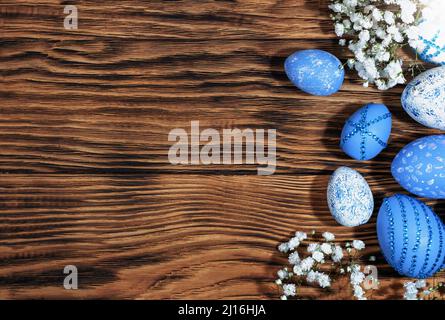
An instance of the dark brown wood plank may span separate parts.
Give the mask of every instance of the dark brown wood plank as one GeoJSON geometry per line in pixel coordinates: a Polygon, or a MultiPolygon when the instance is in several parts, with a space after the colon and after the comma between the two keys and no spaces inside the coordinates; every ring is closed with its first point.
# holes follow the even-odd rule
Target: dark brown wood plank
{"type": "MultiPolygon", "coordinates": [[[[327,210],[325,194],[328,175],[287,175],[266,177],[250,176],[153,175],[144,177],[125,175],[2,175],[0,191],[0,298],[151,298],[277,298],[278,292],[273,283],[277,269],[286,259],[276,252],[276,245],[297,230],[335,231],[340,242],[362,238],[368,245],[365,256],[376,255],[382,285],[375,298],[396,298],[403,281],[385,263],[379,252],[375,231],[375,214],[369,224],[355,228],[339,227],[327,210]],[[63,267],[69,264],[78,265],[80,290],[73,292],[62,289],[63,267]]],[[[377,175],[368,179],[379,203],[383,192],[395,191],[391,180],[377,175]]],[[[327,295],[306,287],[303,291],[306,297],[331,298],[347,294],[335,292],[327,295]]]]}

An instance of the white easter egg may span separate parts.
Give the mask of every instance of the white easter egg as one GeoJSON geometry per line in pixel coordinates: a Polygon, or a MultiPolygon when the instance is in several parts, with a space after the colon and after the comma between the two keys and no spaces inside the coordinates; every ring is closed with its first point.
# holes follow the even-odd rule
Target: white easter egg
{"type": "Polygon", "coordinates": [[[330,179],[327,192],[328,205],[332,215],[338,223],[344,226],[353,227],[364,224],[369,221],[374,209],[374,202],[372,193],[366,180],[356,171],[347,167],[339,167],[333,174],[330,179]]]}
{"type": "Polygon", "coordinates": [[[421,74],[414,79],[406,86],[401,99],[402,105],[406,112],[416,121],[427,127],[441,130],[445,130],[445,66],[441,66],[429,70],[421,74]]]}

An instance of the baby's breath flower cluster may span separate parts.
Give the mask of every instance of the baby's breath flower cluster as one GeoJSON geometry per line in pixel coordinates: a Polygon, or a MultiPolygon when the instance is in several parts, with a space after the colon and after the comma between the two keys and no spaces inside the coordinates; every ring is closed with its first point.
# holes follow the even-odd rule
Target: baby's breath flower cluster
{"type": "Polygon", "coordinates": [[[436,299],[440,298],[444,299],[445,295],[445,283],[441,282],[435,286],[427,288],[427,284],[425,280],[418,280],[415,282],[406,282],[404,285],[405,290],[404,297],[405,300],[423,300],[436,299]]]}
{"type": "Polygon", "coordinates": [[[365,80],[364,86],[366,87],[370,84],[375,84],[379,90],[385,90],[406,82],[402,68],[403,62],[398,53],[398,49],[409,43],[412,47],[416,47],[416,43],[419,39],[417,26],[422,5],[426,0],[333,0],[329,6],[331,10],[337,36],[341,38],[339,42],[341,46],[347,46],[355,56],[347,61],[348,66],[358,72],[359,77],[365,80]]]}
{"type": "MultiPolygon", "coordinates": [[[[278,278],[275,283],[280,286],[283,293],[281,299],[285,300],[291,297],[297,297],[298,293],[298,286],[305,285],[311,285],[323,288],[327,288],[331,287],[334,277],[341,276],[349,276],[349,280],[355,298],[366,301],[365,290],[363,285],[366,277],[362,271],[360,265],[354,261],[358,258],[357,253],[365,248],[365,243],[359,240],[355,240],[351,243],[346,243],[346,249],[342,248],[341,245],[334,243],[335,235],[329,232],[324,232],[318,242],[307,242],[308,234],[299,231],[288,241],[280,244],[278,248],[280,252],[288,254],[288,259],[290,266],[282,269],[277,272],[278,278]],[[301,250],[304,244],[305,250],[301,250]]],[[[312,232],[311,237],[317,239],[315,232],[312,232]]]]}

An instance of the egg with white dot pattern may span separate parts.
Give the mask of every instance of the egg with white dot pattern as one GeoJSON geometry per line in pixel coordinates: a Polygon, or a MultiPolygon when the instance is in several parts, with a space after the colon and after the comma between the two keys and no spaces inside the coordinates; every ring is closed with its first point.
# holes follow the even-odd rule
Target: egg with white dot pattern
{"type": "Polygon", "coordinates": [[[438,199],[445,199],[445,135],[435,135],[421,138],[407,145],[397,154],[392,163],[391,171],[394,178],[404,189],[418,196],[427,198],[438,199]]]}
{"type": "Polygon", "coordinates": [[[377,218],[377,234],[380,247],[387,262],[401,275],[416,278],[427,278],[432,276],[442,268],[444,264],[445,254],[445,226],[439,217],[426,205],[422,202],[406,195],[397,195],[384,199],[377,218]]]}
{"type": "Polygon", "coordinates": [[[346,121],[341,136],[340,146],[345,153],[356,160],[370,160],[377,156],[386,146],[391,133],[392,123],[392,116],[386,105],[371,103],[363,107],[357,111],[346,121]]]}
{"type": "Polygon", "coordinates": [[[374,203],[372,192],[366,180],[356,171],[347,167],[339,167],[332,175],[328,184],[327,197],[329,209],[332,215],[338,223],[344,226],[351,227],[359,226],[368,222],[373,213],[374,203]]]}
{"type": "Polygon", "coordinates": [[[401,99],[402,105],[404,109],[414,120],[427,127],[441,130],[445,130],[445,66],[437,67],[424,72],[412,80],[406,87],[403,92],[401,99]]]}
{"type": "Polygon", "coordinates": [[[333,94],[339,90],[343,84],[345,72],[342,64],[339,59],[330,53],[322,50],[312,49],[310,50],[304,50],[295,52],[286,59],[284,66],[286,74],[293,84],[301,90],[307,93],[318,96],[328,96],[333,94]]]}

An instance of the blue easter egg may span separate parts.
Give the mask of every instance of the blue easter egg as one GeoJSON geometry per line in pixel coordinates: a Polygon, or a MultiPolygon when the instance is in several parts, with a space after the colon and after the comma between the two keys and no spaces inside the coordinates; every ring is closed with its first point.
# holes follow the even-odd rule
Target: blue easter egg
{"type": "Polygon", "coordinates": [[[286,59],[284,67],[287,75],[293,84],[301,90],[307,93],[318,96],[325,96],[332,95],[340,89],[344,80],[345,71],[339,59],[326,51],[316,50],[304,50],[295,52],[286,59]]]}
{"type": "Polygon", "coordinates": [[[401,99],[402,105],[404,109],[414,120],[427,127],[441,130],[445,130],[445,66],[434,68],[422,73],[411,81],[404,90],[401,99]]]}
{"type": "Polygon", "coordinates": [[[373,213],[374,205],[373,195],[366,180],[356,171],[347,167],[340,167],[334,172],[329,181],[327,193],[328,206],[332,215],[338,223],[344,226],[351,227],[359,226],[368,222],[373,213]]]}
{"type": "Polygon", "coordinates": [[[376,104],[372,103],[364,106],[353,114],[346,122],[342,132],[340,146],[345,153],[356,160],[370,160],[377,156],[386,146],[391,133],[392,123],[392,115],[386,106],[382,104],[376,104]]]}
{"type": "Polygon", "coordinates": [[[442,221],[431,209],[421,201],[405,195],[395,195],[391,197],[384,199],[377,218],[377,234],[380,247],[387,262],[401,275],[416,278],[427,278],[432,276],[441,269],[444,263],[445,255],[445,227],[442,221]]]}
{"type": "Polygon", "coordinates": [[[401,186],[410,192],[418,196],[435,199],[445,199],[445,135],[436,135],[421,138],[407,145],[397,154],[392,163],[391,171],[394,178],[401,186]]]}

